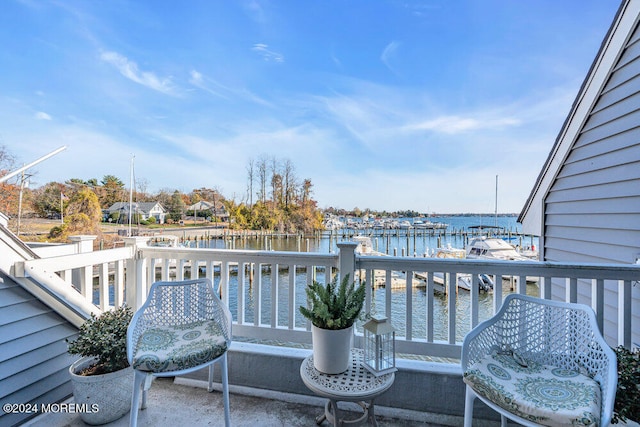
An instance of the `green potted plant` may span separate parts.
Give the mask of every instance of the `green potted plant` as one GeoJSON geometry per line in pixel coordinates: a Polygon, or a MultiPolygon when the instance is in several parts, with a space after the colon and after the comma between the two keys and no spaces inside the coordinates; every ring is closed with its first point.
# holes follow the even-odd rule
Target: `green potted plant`
{"type": "Polygon", "coordinates": [[[75,403],[85,408],[80,413],[82,420],[88,424],[104,424],[120,418],[130,410],[134,373],[128,362],[126,345],[127,329],[133,314],[130,307],[125,306],[103,313],[99,317],[93,314],[81,325],[77,338],[73,341],[68,341],[68,352],[82,357],[69,367],[75,403]]]}
{"type": "Polygon", "coordinates": [[[350,361],[350,353],[353,334],[353,325],[360,315],[363,306],[365,295],[365,283],[361,282],[357,287],[355,282],[350,280],[347,273],[338,284],[337,276],[324,285],[315,281],[306,288],[308,307],[299,306],[300,313],[312,323],[312,339],[314,366],[318,371],[329,374],[337,374],[343,372],[348,368],[350,361]]]}
{"type": "Polygon", "coordinates": [[[616,354],[618,366],[618,381],[614,409],[614,414],[612,418],[612,424],[616,424],[619,422],[631,424],[631,421],[636,423],[640,422],[640,349],[632,351],[622,346],[619,346],[613,349],[616,354]]]}

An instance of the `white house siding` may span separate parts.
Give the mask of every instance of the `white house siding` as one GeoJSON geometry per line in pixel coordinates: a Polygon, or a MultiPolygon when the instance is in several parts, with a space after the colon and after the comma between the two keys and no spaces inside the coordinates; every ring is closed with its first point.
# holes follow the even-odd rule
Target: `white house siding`
{"type": "MultiPolygon", "coordinates": [[[[76,357],[68,354],[66,339],[77,335],[77,329],[5,275],[0,272],[0,404],[13,403],[31,404],[52,403],[63,400],[71,395],[71,388],[68,367],[76,357]]],[[[23,411],[15,414],[7,414],[3,410],[0,414],[0,426],[12,426],[20,424],[33,415],[23,411]]]]}
{"type": "MultiPolygon", "coordinates": [[[[640,257],[640,34],[637,25],[614,69],[556,177],[544,201],[544,259],[550,261],[602,262],[630,264],[640,257]]],[[[605,336],[610,344],[615,345],[618,341],[616,325],[617,313],[617,283],[607,283],[605,287],[605,336]]],[[[633,331],[640,331],[640,284],[635,284],[632,289],[633,331]]],[[[589,304],[591,292],[590,283],[582,283],[579,287],[578,301],[589,304]]],[[[553,292],[554,298],[564,298],[564,286],[554,286],[553,292]]],[[[639,343],[640,337],[637,333],[631,340],[639,343]]]]}

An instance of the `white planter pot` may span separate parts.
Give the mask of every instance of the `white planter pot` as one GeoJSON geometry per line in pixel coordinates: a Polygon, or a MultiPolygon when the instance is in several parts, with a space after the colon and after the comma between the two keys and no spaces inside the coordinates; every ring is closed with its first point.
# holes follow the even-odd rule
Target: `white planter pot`
{"type": "Polygon", "coordinates": [[[312,325],[312,339],[314,367],[319,371],[328,374],[338,374],[347,370],[351,360],[351,355],[350,351],[352,346],[353,332],[353,326],[339,330],[334,330],[322,329],[312,325]]]}
{"type": "Polygon", "coordinates": [[[75,403],[81,407],[80,416],[86,424],[96,425],[103,424],[113,421],[123,416],[130,411],[134,378],[134,370],[130,367],[108,374],[88,376],[81,376],[76,373],[94,362],[95,358],[89,357],[83,357],[72,364],[69,369],[75,403]]]}

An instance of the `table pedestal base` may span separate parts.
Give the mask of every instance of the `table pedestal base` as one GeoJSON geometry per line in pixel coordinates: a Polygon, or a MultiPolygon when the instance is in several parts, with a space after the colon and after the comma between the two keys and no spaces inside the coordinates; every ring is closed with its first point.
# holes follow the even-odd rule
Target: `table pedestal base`
{"type": "Polygon", "coordinates": [[[379,376],[375,376],[363,366],[363,351],[359,349],[351,349],[351,362],[348,369],[344,372],[339,374],[326,374],[316,370],[313,361],[313,355],[309,355],[302,363],[300,369],[301,378],[305,385],[314,393],[327,399],[324,414],[316,418],[316,423],[320,426],[326,419],[334,426],[342,425],[349,426],[356,426],[368,421],[374,426],[377,426],[374,411],[374,400],[392,386],[395,376],[393,372],[379,376]],[[362,413],[358,410],[355,419],[344,419],[338,407],[338,402],[351,402],[360,406],[362,413]]]}
{"type": "Polygon", "coordinates": [[[377,427],[378,425],[374,413],[374,405],[373,400],[368,401],[354,402],[362,408],[363,412],[360,417],[353,419],[347,420],[340,418],[340,410],[338,409],[337,400],[329,399],[325,405],[325,413],[316,418],[316,424],[321,425],[326,419],[332,426],[339,426],[343,425],[352,426],[358,426],[365,422],[370,421],[373,426],[377,427]]]}

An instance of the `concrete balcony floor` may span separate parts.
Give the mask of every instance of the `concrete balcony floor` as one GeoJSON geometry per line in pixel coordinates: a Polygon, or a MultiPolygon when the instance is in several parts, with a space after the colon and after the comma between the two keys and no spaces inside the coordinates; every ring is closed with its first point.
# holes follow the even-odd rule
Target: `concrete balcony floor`
{"type": "MultiPolygon", "coordinates": [[[[206,382],[182,379],[157,378],[148,393],[146,409],[138,413],[138,425],[142,427],[151,426],[170,426],[174,427],[187,426],[224,426],[222,395],[218,390],[208,393],[206,389],[206,382]]],[[[318,397],[303,396],[252,389],[240,389],[230,386],[230,403],[232,426],[266,427],[285,426],[316,426],[316,416],[321,415],[326,400],[318,397]]],[[[438,427],[443,425],[421,419],[421,413],[375,406],[376,420],[380,426],[411,426],[438,427]]],[[[30,421],[24,426],[41,427],[77,427],[86,425],[77,414],[46,414],[30,421]]],[[[103,426],[110,427],[124,427],[129,425],[129,414],[121,418],[103,426]]],[[[347,418],[357,417],[357,413],[348,413],[347,418]]],[[[349,406],[355,411],[359,407],[349,406]]],[[[326,421],[322,425],[327,426],[330,424],[326,421]]]]}

